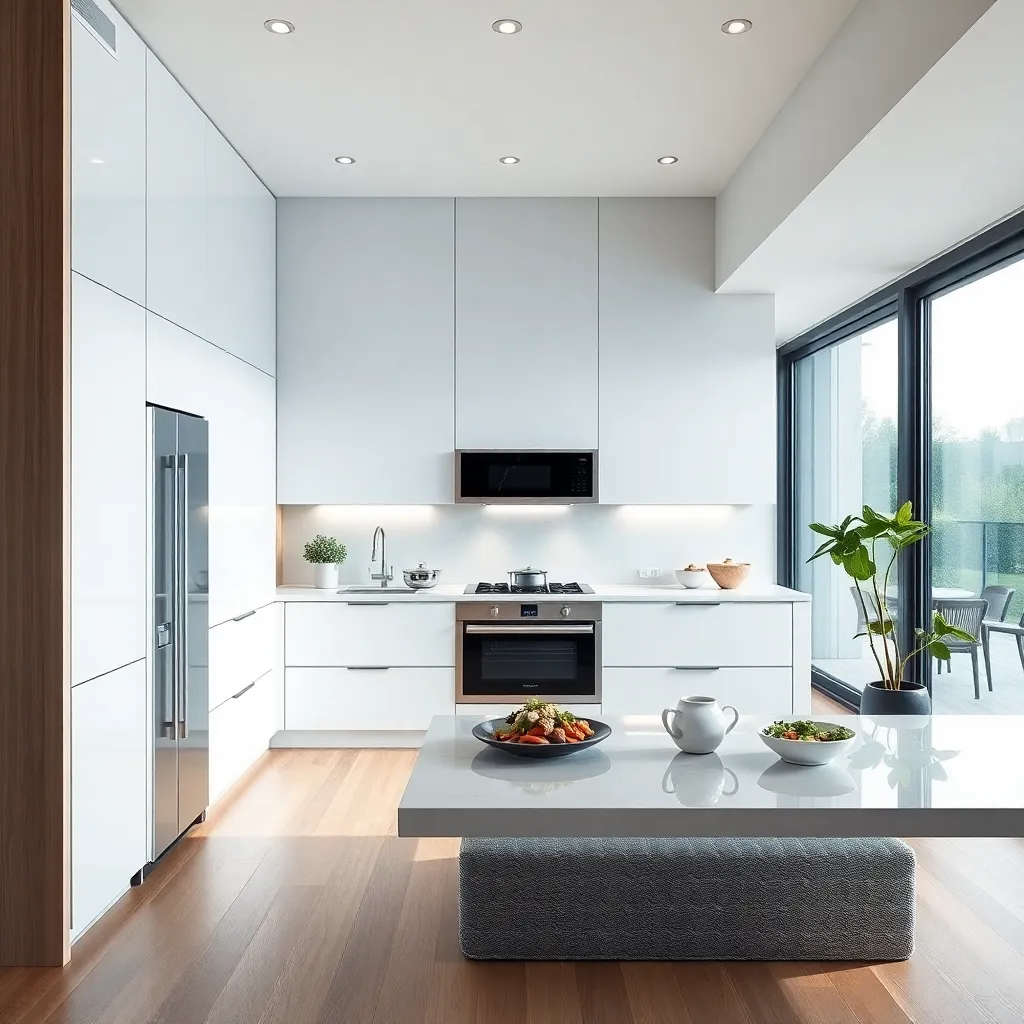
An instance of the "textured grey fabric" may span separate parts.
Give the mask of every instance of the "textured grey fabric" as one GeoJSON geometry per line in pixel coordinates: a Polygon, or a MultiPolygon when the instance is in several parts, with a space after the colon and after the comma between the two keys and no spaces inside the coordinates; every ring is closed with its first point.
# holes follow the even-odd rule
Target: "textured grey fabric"
{"type": "Polygon", "coordinates": [[[906,959],[913,949],[915,856],[911,848],[896,838],[739,838],[607,839],[465,838],[460,849],[460,944],[469,958],[520,960],[894,960],[906,959]]]}

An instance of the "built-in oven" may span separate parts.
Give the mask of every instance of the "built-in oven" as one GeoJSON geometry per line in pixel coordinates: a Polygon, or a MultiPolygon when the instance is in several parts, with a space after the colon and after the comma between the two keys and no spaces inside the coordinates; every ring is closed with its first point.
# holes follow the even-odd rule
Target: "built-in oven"
{"type": "Polygon", "coordinates": [[[521,703],[525,698],[536,697],[558,703],[601,702],[601,604],[597,602],[563,603],[559,601],[520,602],[507,600],[490,603],[460,603],[456,604],[457,628],[456,663],[458,703],[521,703]]]}
{"type": "Polygon", "coordinates": [[[455,453],[455,501],[465,503],[585,503],[598,501],[597,468],[597,452],[576,450],[543,451],[479,450],[460,450],[455,453]]]}

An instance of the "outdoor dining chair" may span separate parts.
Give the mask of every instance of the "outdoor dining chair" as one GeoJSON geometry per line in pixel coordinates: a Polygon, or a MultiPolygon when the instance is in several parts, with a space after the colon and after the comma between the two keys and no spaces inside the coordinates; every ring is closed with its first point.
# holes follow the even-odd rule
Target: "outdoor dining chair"
{"type": "MultiPolygon", "coordinates": [[[[952,654],[967,653],[971,654],[975,694],[975,699],[980,699],[980,683],[978,650],[981,645],[982,626],[988,607],[987,601],[979,599],[944,599],[933,601],[933,610],[939,613],[949,625],[968,633],[974,638],[970,641],[946,638],[944,641],[952,654]]],[[[938,673],[942,671],[942,662],[938,660],[938,673]]]]}
{"type": "MultiPolygon", "coordinates": [[[[981,638],[989,690],[993,690],[993,678],[991,666],[989,627],[994,625],[998,626],[1005,622],[1006,614],[1015,593],[1015,588],[994,585],[985,587],[980,595],[982,599],[988,601],[988,610],[983,621],[981,638]]],[[[1020,638],[1018,638],[1018,647],[1024,664],[1024,650],[1021,650],[1020,638]]]]}

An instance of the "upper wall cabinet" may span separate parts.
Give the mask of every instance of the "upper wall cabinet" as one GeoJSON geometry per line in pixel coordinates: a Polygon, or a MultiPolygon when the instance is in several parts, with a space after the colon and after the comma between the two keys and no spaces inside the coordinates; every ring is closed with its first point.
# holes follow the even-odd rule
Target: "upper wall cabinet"
{"type": "Polygon", "coordinates": [[[115,24],[116,58],[74,18],[72,24],[71,151],[72,155],[71,244],[73,269],[140,304],[145,304],[146,282],[146,47],[106,0],[96,0],[101,12],[115,24]]]}
{"type": "Polygon", "coordinates": [[[603,503],[665,503],[724,504],[773,503],[776,499],[774,299],[764,295],[716,295],[713,290],[714,202],[709,199],[601,199],[600,204],[600,496],[603,503]]]}
{"type": "Polygon", "coordinates": [[[206,254],[206,164],[207,118],[151,51],[147,53],[147,308],[202,337],[206,337],[208,324],[206,254]]]}
{"type": "Polygon", "coordinates": [[[289,199],[278,202],[278,502],[302,504],[403,503],[444,503],[453,501],[454,396],[453,309],[454,273],[453,201],[449,199],[289,199]]]}
{"type": "Polygon", "coordinates": [[[215,127],[207,121],[206,162],[206,269],[208,296],[206,339],[272,375],[275,371],[275,324],[276,280],[275,247],[276,220],[275,199],[215,127]]]}
{"type": "Polygon", "coordinates": [[[598,208],[596,199],[479,199],[456,200],[456,448],[598,448],[598,208]]]}
{"type": "Polygon", "coordinates": [[[146,656],[146,312],[142,307],[75,273],[72,277],[71,310],[71,683],[77,684],[146,656]]]}

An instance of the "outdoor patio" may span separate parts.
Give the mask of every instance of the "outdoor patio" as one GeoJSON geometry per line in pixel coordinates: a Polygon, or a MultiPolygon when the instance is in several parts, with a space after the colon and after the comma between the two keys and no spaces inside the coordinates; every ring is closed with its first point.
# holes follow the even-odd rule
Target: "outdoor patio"
{"type": "MultiPolygon", "coordinates": [[[[1013,636],[993,634],[991,638],[991,654],[993,691],[988,691],[983,659],[979,651],[981,687],[981,699],[975,700],[970,654],[959,653],[952,655],[951,672],[939,674],[933,661],[933,709],[936,714],[1024,714],[1024,672],[1013,636]]],[[[815,667],[859,689],[878,678],[878,671],[865,640],[863,657],[859,659],[813,659],[815,667]]]]}

